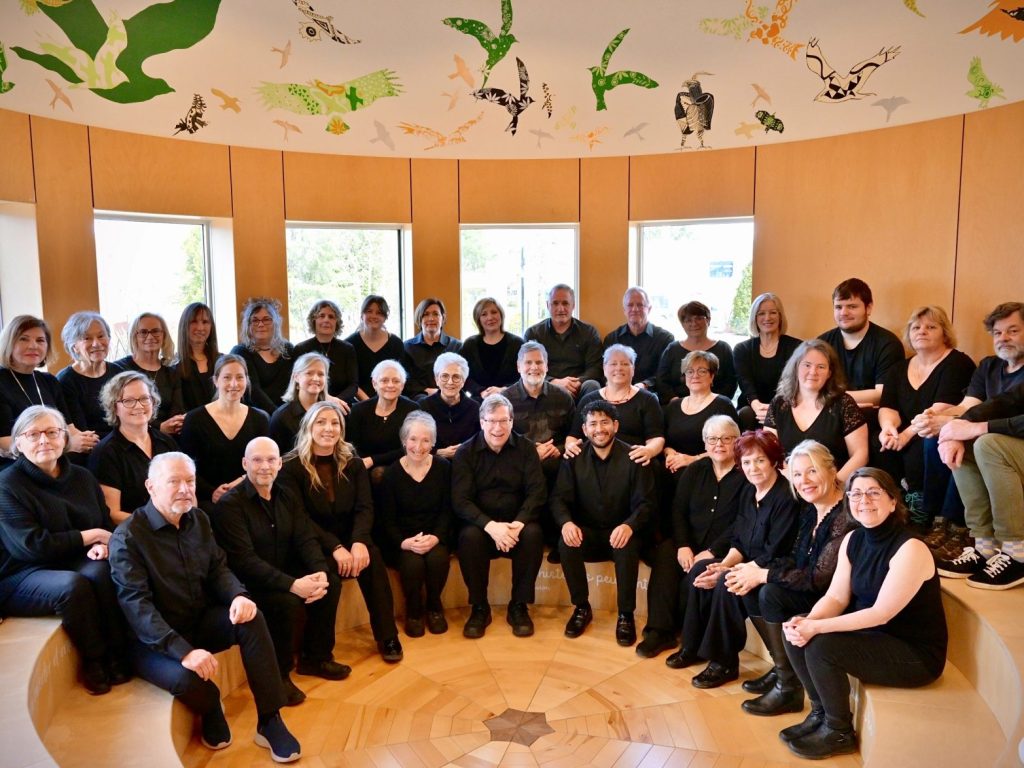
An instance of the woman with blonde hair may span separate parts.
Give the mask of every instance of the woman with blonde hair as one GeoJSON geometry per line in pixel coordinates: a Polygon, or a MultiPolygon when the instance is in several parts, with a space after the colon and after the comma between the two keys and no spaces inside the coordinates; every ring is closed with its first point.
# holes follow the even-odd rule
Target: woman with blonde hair
{"type": "Polygon", "coordinates": [[[481,401],[487,396],[500,393],[504,388],[516,382],[519,378],[517,363],[519,349],[524,343],[521,337],[504,329],[505,313],[500,303],[492,297],[485,297],[478,300],[473,308],[472,315],[479,333],[464,339],[461,354],[468,362],[470,370],[470,380],[467,385],[467,391],[481,401]]]}
{"type": "Polygon", "coordinates": [[[781,298],[775,293],[767,292],[759,295],[752,301],[749,317],[749,328],[750,338],[740,342],[733,348],[733,355],[740,391],[740,405],[739,414],[741,429],[753,429],[764,423],[768,407],[774,395],[785,364],[800,343],[799,339],[787,335],[787,318],[781,298]]]}
{"type": "Polygon", "coordinates": [[[283,396],[284,403],[275,410],[270,419],[270,436],[278,445],[282,456],[294,447],[294,440],[302,417],[314,403],[329,399],[338,404],[347,416],[350,405],[326,394],[329,374],[329,360],[322,354],[315,352],[308,352],[298,357],[292,369],[292,383],[283,396]]]}

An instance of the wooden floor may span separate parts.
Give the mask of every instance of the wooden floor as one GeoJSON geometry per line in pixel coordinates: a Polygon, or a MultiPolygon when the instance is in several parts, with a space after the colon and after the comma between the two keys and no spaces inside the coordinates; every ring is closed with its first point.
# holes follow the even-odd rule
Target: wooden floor
{"type": "MultiPolygon", "coordinates": [[[[742,713],[739,703],[748,697],[737,682],[712,691],[697,690],[689,682],[702,666],[682,671],[668,670],[663,658],[645,661],[613,641],[614,614],[600,611],[583,637],[570,641],[562,633],[570,609],[546,606],[533,608],[537,631],[533,639],[514,638],[499,608],[483,640],[469,641],[460,636],[466,610],[448,610],[451,628],[446,635],[409,639],[402,635],[406,658],[397,666],[381,662],[367,626],[339,634],[335,657],[354,666],[352,676],[342,683],[292,676],[309,697],[304,704],[283,711],[286,722],[302,743],[302,766],[463,766],[471,768],[498,766],[547,766],[717,768],[758,768],[809,764],[794,757],[776,736],[779,729],[802,719],[804,714],[772,718],[756,718],[742,713]]],[[[234,736],[232,747],[213,753],[194,739],[184,754],[186,767],[269,765],[268,753],[252,743],[256,714],[249,690],[244,686],[226,699],[225,707],[234,736]]],[[[767,664],[744,653],[740,680],[762,673],[767,664]]],[[[849,768],[861,765],[858,757],[849,756],[816,764],[849,768]]]]}

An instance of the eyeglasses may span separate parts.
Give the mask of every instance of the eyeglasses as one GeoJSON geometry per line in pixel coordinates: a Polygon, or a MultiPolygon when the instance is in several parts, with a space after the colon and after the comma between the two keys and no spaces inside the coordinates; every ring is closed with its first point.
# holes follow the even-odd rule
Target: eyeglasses
{"type": "Polygon", "coordinates": [[[856,490],[846,492],[847,497],[851,503],[858,503],[866,497],[871,501],[877,501],[883,497],[888,495],[885,491],[880,488],[874,488],[866,491],[856,490]]]}
{"type": "Polygon", "coordinates": [[[250,318],[250,325],[269,325],[273,323],[273,318],[269,317],[254,317],[250,318]]]}
{"type": "Polygon", "coordinates": [[[163,335],[163,329],[139,329],[135,332],[137,336],[144,339],[151,336],[154,337],[159,337],[163,335]]]}
{"type": "Polygon", "coordinates": [[[709,445],[728,444],[735,442],[737,438],[734,436],[709,436],[705,438],[705,443],[709,445]]]}
{"type": "Polygon", "coordinates": [[[150,406],[153,402],[152,398],[148,396],[136,398],[126,398],[116,401],[128,409],[133,409],[139,405],[146,407],[150,406]]]}
{"type": "Polygon", "coordinates": [[[22,432],[19,436],[32,443],[38,442],[39,438],[43,435],[49,441],[55,441],[65,432],[57,427],[44,430],[35,430],[22,432]]]}
{"type": "Polygon", "coordinates": [[[445,383],[451,382],[456,384],[461,383],[466,379],[460,374],[451,374],[443,373],[437,376],[438,381],[445,383]]]}
{"type": "Polygon", "coordinates": [[[712,372],[707,368],[697,368],[695,369],[688,369],[683,372],[686,377],[694,377],[708,375],[712,372]]]}
{"type": "Polygon", "coordinates": [[[508,418],[496,419],[485,418],[481,420],[487,425],[502,426],[506,426],[512,424],[513,420],[508,418]]]}

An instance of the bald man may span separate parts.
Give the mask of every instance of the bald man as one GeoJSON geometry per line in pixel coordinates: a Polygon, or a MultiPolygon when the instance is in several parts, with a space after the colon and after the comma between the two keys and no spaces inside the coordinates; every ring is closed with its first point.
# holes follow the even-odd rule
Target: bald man
{"type": "Polygon", "coordinates": [[[333,680],[345,679],[351,671],[349,667],[334,661],[335,623],[342,584],[334,568],[329,568],[309,517],[298,498],[287,488],[275,484],[282,462],[277,444],[269,437],[258,437],[248,443],[242,463],[246,477],[220,499],[213,520],[217,539],[226,552],[230,568],[242,580],[265,617],[273,640],[280,673],[289,705],[298,705],[306,696],[289,678],[297,652],[299,656],[298,673],[333,680]],[[296,630],[304,612],[306,625],[300,639],[296,630]]]}

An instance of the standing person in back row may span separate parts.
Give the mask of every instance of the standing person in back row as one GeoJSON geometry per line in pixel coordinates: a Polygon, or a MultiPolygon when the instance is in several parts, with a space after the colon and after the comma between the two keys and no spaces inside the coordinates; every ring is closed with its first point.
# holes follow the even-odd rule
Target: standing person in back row
{"type": "Polygon", "coordinates": [[[541,321],[526,330],[523,340],[540,342],[547,350],[550,381],[570,392],[577,401],[590,392],[599,388],[602,374],[601,341],[596,329],[591,325],[573,317],[576,305],[574,289],[565,284],[557,284],[549,290],[547,302],[549,318],[541,321]]]}
{"type": "Polygon", "coordinates": [[[603,348],[606,349],[617,343],[632,348],[637,354],[633,384],[654,392],[656,385],[656,374],[662,353],[674,340],[672,333],[648,321],[651,305],[647,292],[639,286],[634,286],[627,289],[623,297],[623,309],[627,322],[614,330],[604,338],[603,348]]]}

